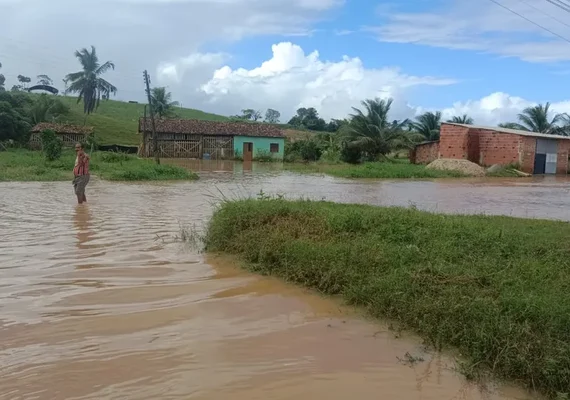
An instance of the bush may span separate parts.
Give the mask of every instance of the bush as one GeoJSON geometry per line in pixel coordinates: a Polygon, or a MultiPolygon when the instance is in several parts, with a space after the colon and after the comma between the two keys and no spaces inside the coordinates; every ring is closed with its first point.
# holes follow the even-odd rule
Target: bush
{"type": "Polygon", "coordinates": [[[126,162],[131,160],[135,157],[129,155],[129,154],[118,152],[102,152],[99,157],[101,161],[109,163],[115,163],[126,162]]]}
{"type": "Polygon", "coordinates": [[[42,146],[43,152],[47,160],[52,161],[56,160],[60,158],[62,153],[63,143],[53,130],[45,130],[41,132],[41,136],[42,146]]]}
{"type": "Polygon", "coordinates": [[[361,162],[362,158],[362,153],[361,149],[353,145],[345,144],[342,148],[340,157],[342,161],[348,163],[353,164],[357,164],[361,162]]]}
{"type": "Polygon", "coordinates": [[[254,159],[255,161],[264,162],[271,162],[275,161],[274,157],[273,157],[272,153],[266,150],[258,150],[254,159]]]}

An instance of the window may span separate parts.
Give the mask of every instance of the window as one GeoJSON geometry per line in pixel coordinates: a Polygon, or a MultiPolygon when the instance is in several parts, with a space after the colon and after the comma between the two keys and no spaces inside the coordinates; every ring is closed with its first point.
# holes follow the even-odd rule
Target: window
{"type": "Polygon", "coordinates": [[[273,153],[278,153],[279,151],[279,144],[277,143],[271,143],[270,146],[270,152],[273,153]]]}

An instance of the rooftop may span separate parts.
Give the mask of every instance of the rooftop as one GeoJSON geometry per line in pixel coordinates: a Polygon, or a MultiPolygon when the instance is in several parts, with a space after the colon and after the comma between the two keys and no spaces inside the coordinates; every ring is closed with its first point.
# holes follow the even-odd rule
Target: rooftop
{"type": "MultiPolygon", "coordinates": [[[[260,123],[228,122],[211,121],[192,119],[155,119],[156,133],[168,133],[197,134],[219,136],[225,135],[230,136],[246,136],[269,137],[285,137],[284,132],[280,129],[272,125],[260,123]]],[[[139,133],[143,131],[143,126],[146,132],[151,132],[151,123],[150,118],[146,118],[146,127],[144,127],[145,122],[145,118],[139,118],[139,133]]]]}
{"type": "Polygon", "coordinates": [[[45,130],[52,130],[59,134],[75,134],[88,135],[93,132],[93,126],[83,126],[66,124],[50,123],[39,123],[33,127],[31,131],[34,133],[41,132],[45,130]]]}
{"type": "Polygon", "coordinates": [[[492,127],[475,125],[471,125],[445,122],[441,124],[453,125],[473,129],[489,130],[501,133],[513,134],[517,135],[533,137],[548,139],[570,140],[570,137],[558,135],[540,133],[521,130],[507,128],[497,127],[492,127]]]}

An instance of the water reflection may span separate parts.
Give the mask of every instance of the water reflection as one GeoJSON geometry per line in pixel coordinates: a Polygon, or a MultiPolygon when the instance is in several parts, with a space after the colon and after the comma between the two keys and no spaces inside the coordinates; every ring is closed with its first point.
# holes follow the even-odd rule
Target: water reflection
{"type": "Polygon", "coordinates": [[[85,204],[86,205],[76,205],[74,211],[74,216],[73,221],[76,232],[77,242],[77,246],[79,249],[86,248],[85,243],[89,242],[93,236],[93,232],[91,229],[91,225],[92,215],[89,206],[85,204]]]}

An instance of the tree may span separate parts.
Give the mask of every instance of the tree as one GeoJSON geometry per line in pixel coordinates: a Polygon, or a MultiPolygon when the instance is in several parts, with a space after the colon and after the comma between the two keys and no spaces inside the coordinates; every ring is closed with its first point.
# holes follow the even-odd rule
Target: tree
{"type": "Polygon", "coordinates": [[[232,118],[244,120],[258,121],[261,117],[261,112],[253,109],[242,109],[241,111],[241,115],[236,115],[232,118]]]}
{"type": "MultiPolygon", "coordinates": [[[[0,74],[0,91],[4,91],[5,89],[4,85],[5,83],[5,76],[2,74],[0,74]]],[[[2,63],[0,63],[0,70],[2,67],[2,63]]]]}
{"type": "Polygon", "coordinates": [[[539,104],[536,106],[525,108],[522,112],[517,115],[518,123],[512,122],[501,124],[499,126],[540,133],[551,134],[564,134],[568,130],[567,127],[568,117],[564,114],[555,114],[550,120],[550,103],[547,102],[545,105],[539,104]]]}
{"type": "Polygon", "coordinates": [[[294,116],[289,120],[288,124],[298,127],[304,127],[310,130],[320,131],[324,131],[326,127],[326,123],[324,119],[320,118],[316,109],[312,107],[308,108],[303,108],[298,109],[295,116],[294,116]]]}
{"type": "Polygon", "coordinates": [[[452,119],[446,122],[463,124],[469,125],[473,125],[474,121],[473,118],[470,117],[466,114],[461,115],[463,116],[453,116],[452,119]]]}
{"type": "Polygon", "coordinates": [[[70,85],[66,90],[66,93],[78,93],[78,103],[83,101],[84,105],[84,113],[88,115],[93,112],[98,108],[101,97],[108,99],[111,94],[116,94],[118,88],[99,76],[116,67],[110,60],[100,65],[95,47],[91,45],[91,52],[85,48],[75,52],[75,56],[82,66],[82,70],[78,72],[68,74],[65,79],[70,85]]]}
{"type": "Polygon", "coordinates": [[[37,124],[41,122],[47,122],[56,121],[59,117],[68,113],[70,109],[64,104],[57,97],[49,96],[46,94],[41,94],[27,109],[30,120],[33,124],[37,124]]]}
{"type": "Polygon", "coordinates": [[[31,127],[30,122],[26,115],[25,111],[22,107],[26,101],[16,95],[6,92],[0,92],[0,142],[8,140],[13,140],[22,143],[26,143],[29,138],[29,134],[31,127]]]}
{"type": "MultiPolygon", "coordinates": [[[[353,107],[354,113],[350,115],[351,119],[348,134],[347,150],[359,149],[362,155],[371,160],[376,160],[380,156],[384,156],[394,150],[404,148],[410,148],[416,140],[415,136],[405,131],[405,127],[410,123],[407,119],[403,121],[390,121],[388,117],[393,100],[391,99],[387,100],[376,98],[362,101],[364,111],[353,107]]],[[[354,163],[354,151],[344,151],[352,154],[351,157],[354,163]]]]}
{"type": "Polygon", "coordinates": [[[49,86],[53,85],[53,80],[47,75],[43,74],[37,76],[37,84],[49,86]]]}
{"type": "Polygon", "coordinates": [[[441,118],[441,112],[437,111],[438,112],[426,112],[422,115],[415,117],[416,121],[411,123],[411,127],[417,132],[423,136],[425,140],[432,141],[439,139],[441,118]]]}
{"type": "Polygon", "coordinates": [[[274,123],[279,123],[279,119],[281,115],[279,111],[272,109],[271,110],[270,108],[266,110],[265,117],[265,122],[276,124],[274,123]]]}
{"type": "Polygon", "coordinates": [[[174,115],[174,110],[172,109],[180,104],[176,101],[172,101],[172,96],[170,92],[167,92],[165,87],[156,87],[151,89],[151,101],[153,110],[159,118],[169,117],[174,115]]]}
{"type": "Polygon", "coordinates": [[[21,89],[24,90],[27,88],[28,83],[30,83],[32,78],[21,75],[17,75],[19,76],[17,78],[21,85],[21,89]]]}

